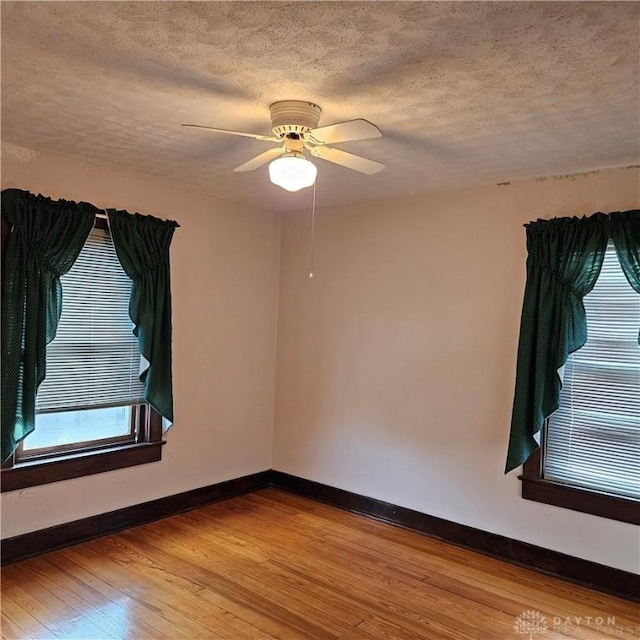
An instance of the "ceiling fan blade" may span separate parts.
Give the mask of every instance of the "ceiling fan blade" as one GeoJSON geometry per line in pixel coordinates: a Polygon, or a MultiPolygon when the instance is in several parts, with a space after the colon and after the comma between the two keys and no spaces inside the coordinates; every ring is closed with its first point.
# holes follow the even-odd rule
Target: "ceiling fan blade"
{"type": "Polygon", "coordinates": [[[311,154],[314,156],[369,175],[374,174],[385,168],[384,164],[350,153],[341,150],[326,146],[318,146],[310,149],[311,154]]]}
{"type": "Polygon", "coordinates": [[[359,140],[373,138],[383,136],[378,128],[367,120],[361,119],[355,119],[348,121],[342,122],[310,130],[305,134],[305,138],[314,144],[333,144],[355,140],[359,140]]]}
{"type": "Polygon", "coordinates": [[[269,161],[282,154],[286,150],[282,147],[275,147],[260,154],[234,169],[235,172],[243,172],[255,170],[269,161]]]}
{"type": "Polygon", "coordinates": [[[243,132],[239,132],[235,131],[217,128],[200,125],[192,124],[183,124],[180,126],[187,127],[197,128],[215,132],[220,133],[233,135],[252,138],[258,140],[263,141],[274,142],[278,142],[281,140],[273,136],[268,136],[243,132]]]}

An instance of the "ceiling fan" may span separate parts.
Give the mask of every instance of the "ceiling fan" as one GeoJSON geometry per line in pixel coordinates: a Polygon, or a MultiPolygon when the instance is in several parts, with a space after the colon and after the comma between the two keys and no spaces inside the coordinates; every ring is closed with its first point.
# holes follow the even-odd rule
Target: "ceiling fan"
{"type": "Polygon", "coordinates": [[[329,146],[333,144],[350,141],[381,137],[381,132],[376,126],[364,119],[355,119],[321,127],[317,127],[322,109],[314,103],[295,100],[274,102],[270,107],[273,136],[241,132],[193,124],[183,124],[182,126],[202,129],[220,133],[247,137],[264,142],[275,142],[279,145],[265,151],[234,169],[237,172],[253,171],[270,161],[269,174],[272,182],[290,191],[296,191],[314,184],[317,173],[316,166],[307,159],[305,151],[313,156],[365,174],[374,174],[385,168],[384,164],[329,146]]]}

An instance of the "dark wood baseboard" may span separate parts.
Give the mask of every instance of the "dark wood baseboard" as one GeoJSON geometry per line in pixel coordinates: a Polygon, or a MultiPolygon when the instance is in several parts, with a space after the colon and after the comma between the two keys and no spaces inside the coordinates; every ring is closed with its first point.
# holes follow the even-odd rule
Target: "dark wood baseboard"
{"type": "Polygon", "coordinates": [[[270,486],[271,471],[267,470],[253,474],[124,508],[71,522],[1,540],[1,564],[5,565],[37,555],[133,527],[216,502],[243,495],[270,486]]]}
{"type": "Polygon", "coordinates": [[[617,569],[467,526],[378,500],[274,470],[271,476],[271,485],[283,490],[346,510],[404,527],[483,554],[616,596],[640,603],[640,575],[617,569]]]}
{"type": "Polygon", "coordinates": [[[3,565],[150,522],[209,504],[250,493],[268,487],[273,487],[342,509],[404,527],[483,554],[635,602],[640,602],[640,576],[638,575],[477,529],[368,497],[274,470],[269,470],[91,517],[1,540],[1,560],[3,565]]]}

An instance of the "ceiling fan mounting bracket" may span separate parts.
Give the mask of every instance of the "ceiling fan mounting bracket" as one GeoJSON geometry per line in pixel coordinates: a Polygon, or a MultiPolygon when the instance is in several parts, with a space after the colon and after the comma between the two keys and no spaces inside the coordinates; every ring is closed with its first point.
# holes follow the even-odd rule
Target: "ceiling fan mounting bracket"
{"type": "Polygon", "coordinates": [[[282,138],[289,134],[294,133],[299,135],[317,127],[321,113],[321,108],[316,104],[304,101],[292,100],[286,100],[273,103],[270,107],[270,111],[272,124],[272,132],[277,136],[282,138]]]}
{"type": "Polygon", "coordinates": [[[298,152],[302,152],[304,148],[304,143],[302,139],[296,134],[286,134],[283,139],[284,143],[284,147],[287,152],[291,152],[293,151],[298,152]]]}

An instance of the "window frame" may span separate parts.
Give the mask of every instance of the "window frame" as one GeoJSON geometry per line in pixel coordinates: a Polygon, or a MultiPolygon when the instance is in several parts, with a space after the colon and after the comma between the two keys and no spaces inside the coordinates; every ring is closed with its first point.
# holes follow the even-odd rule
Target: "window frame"
{"type": "Polygon", "coordinates": [[[146,403],[138,406],[141,415],[138,442],[118,445],[110,445],[98,448],[79,450],[45,458],[38,458],[16,461],[15,454],[4,463],[0,472],[1,493],[101,473],[109,471],[154,462],[161,460],[162,448],[165,442],[162,438],[162,417],[146,403]]]}
{"type": "MultiPolygon", "coordinates": [[[[0,492],[3,493],[96,474],[108,471],[160,461],[162,456],[162,446],[167,443],[162,439],[162,417],[147,403],[141,403],[135,411],[138,426],[136,442],[128,442],[120,444],[109,444],[78,449],[49,456],[18,460],[15,453],[3,463],[0,472],[0,492]]],[[[0,215],[2,262],[2,268],[4,272],[4,259],[11,228],[4,217],[0,215]]],[[[95,228],[109,229],[106,219],[96,218],[95,228]]],[[[4,288],[4,278],[2,278],[2,288],[4,288]]]]}
{"type": "Polygon", "coordinates": [[[546,419],[541,432],[541,446],[533,452],[529,459],[523,464],[523,473],[518,477],[521,481],[521,498],[543,503],[631,524],[640,525],[640,501],[630,498],[609,494],[605,492],[550,480],[544,477],[545,434],[548,423],[546,419]]]}
{"type": "Polygon", "coordinates": [[[523,465],[523,471],[519,478],[522,482],[521,494],[522,498],[632,524],[640,525],[640,499],[609,493],[603,490],[590,487],[582,487],[569,481],[553,480],[545,477],[545,459],[547,451],[547,434],[550,427],[550,418],[544,421],[540,434],[540,445],[523,465]]]}

